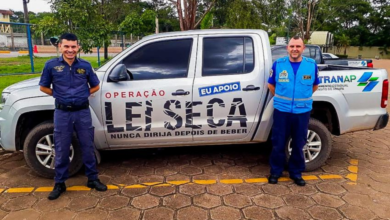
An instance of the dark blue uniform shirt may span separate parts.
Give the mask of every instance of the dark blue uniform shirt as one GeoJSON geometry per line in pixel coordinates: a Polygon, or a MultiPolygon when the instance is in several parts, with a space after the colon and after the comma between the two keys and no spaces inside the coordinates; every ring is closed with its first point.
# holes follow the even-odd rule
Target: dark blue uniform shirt
{"type": "Polygon", "coordinates": [[[90,95],[89,89],[96,86],[100,83],[90,63],[84,60],[76,58],[71,67],[61,56],[61,57],[52,59],[46,62],[45,66],[43,70],[39,85],[50,88],[51,83],[53,86],[53,96],[56,100],[56,103],[60,103],[66,105],[81,105],[88,101],[88,98],[90,95]]]}
{"type": "MultiPolygon", "coordinates": [[[[275,79],[276,67],[276,62],[274,62],[272,68],[272,76],[270,73],[270,76],[268,80],[268,83],[275,85],[276,83],[275,79]]],[[[302,62],[290,62],[291,65],[293,69],[294,73],[295,74],[296,74],[298,70],[301,63],[302,62]]],[[[313,84],[316,85],[320,84],[318,76],[318,68],[316,63],[315,65],[316,70],[315,75],[315,80],[313,84]]]]}

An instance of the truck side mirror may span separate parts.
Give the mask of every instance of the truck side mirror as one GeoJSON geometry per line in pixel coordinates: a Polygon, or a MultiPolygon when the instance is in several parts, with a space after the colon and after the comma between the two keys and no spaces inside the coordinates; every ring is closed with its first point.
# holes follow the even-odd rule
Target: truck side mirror
{"type": "Polygon", "coordinates": [[[114,68],[111,72],[108,77],[109,77],[110,81],[114,82],[123,81],[127,81],[131,80],[130,76],[126,67],[124,64],[120,64],[115,67],[114,68]]]}

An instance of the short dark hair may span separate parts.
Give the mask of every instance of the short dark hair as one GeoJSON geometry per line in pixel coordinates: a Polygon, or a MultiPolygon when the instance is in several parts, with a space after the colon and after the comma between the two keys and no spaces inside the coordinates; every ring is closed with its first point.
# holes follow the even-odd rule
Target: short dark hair
{"type": "Polygon", "coordinates": [[[72,33],[65,33],[61,35],[60,38],[60,42],[61,44],[63,39],[64,41],[64,39],[70,41],[77,41],[78,43],[78,39],[76,35],[72,33]]]}
{"type": "Polygon", "coordinates": [[[303,42],[303,40],[300,36],[296,35],[292,38],[295,40],[297,40],[301,39],[303,42]]]}

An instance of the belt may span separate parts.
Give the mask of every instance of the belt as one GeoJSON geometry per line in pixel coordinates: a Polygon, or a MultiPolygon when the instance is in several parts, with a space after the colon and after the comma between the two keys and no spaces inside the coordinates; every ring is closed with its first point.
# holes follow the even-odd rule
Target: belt
{"type": "Polygon", "coordinates": [[[76,111],[89,108],[89,102],[86,103],[81,105],[67,105],[59,103],[57,103],[55,104],[55,108],[58,109],[66,111],[76,111]]]}

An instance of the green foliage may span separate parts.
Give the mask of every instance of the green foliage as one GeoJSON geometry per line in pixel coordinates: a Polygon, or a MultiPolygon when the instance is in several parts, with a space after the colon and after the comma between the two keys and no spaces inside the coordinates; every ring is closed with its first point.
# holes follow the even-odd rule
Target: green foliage
{"type": "Polygon", "coordinates": [[[142,13],[141,18],[142,25],[141,28],[142,34],[147,35],[155,33],[156,21],[155,22],[157,14],[152,10],[146,10],[146,11],[142,13]]]}
{"type": "Polygon", "coordinates": [[[155,32],[155,22],[156,14],[154,11],[150,10],[146,10],[145,12],[140,15],[136,12],[133,12],[128,15],[125,19],[119,26],[121,30],[127,33],[131,33],[135,35],[147,35],[155,32]]]}
{"type": "Polygon", "coordinates": [[[213,16],[213,12],[208,12],[203,19],[200,25],[200,29],[208,29],[212,27],[214,15],[213,16]]]}
{"type": "Polygon", "coordinates": [[[37,29],[41,30],[50,29],[52,34],[58,35],[67,32],[75,33],[78,37],[80,42],[81,48],[84,52],[92,52],[92,47],[101,47],[109,42],[110,35],[113,27],[110,22],[111,21],[105,19],[103,2],[96,2],[89,0],[51,0],[52,6],[52,10],[55,12],[53,17],[44,21],[46,22],[40,22],[37,29]],[[53,24],[58,25],[58,29],[53,28],[53,24]]]}
{"type": "Polygon", "coordinates": [[[126,17],[124,21],[119,25],[120,30],[125,31],[123,32],[131,33],[135,35],[140,35],[142,31],[141,29],[142,23],[142,21],[140,17],[137,12],[133,12],[126,16],[126,17]]]}
{"type": "Polygon", "coordinates": [[[269,35],[269,40],[271,45],[275,45],[276,43],[276,37],[277,37],[276,33],[273,33],[270,37],[269,35]]]}
{"type": "Polygon", "coordinates": [[[251,2],[244,0],[234,0],[231,4],[228,9],[228,14],[226,23],[227,27],[231,28],[242,29],[260,29],[264,26],[260,25],[262,24],[262,20],[261,20],[259,15],[255,9],[251,4],[251,2]]]}

